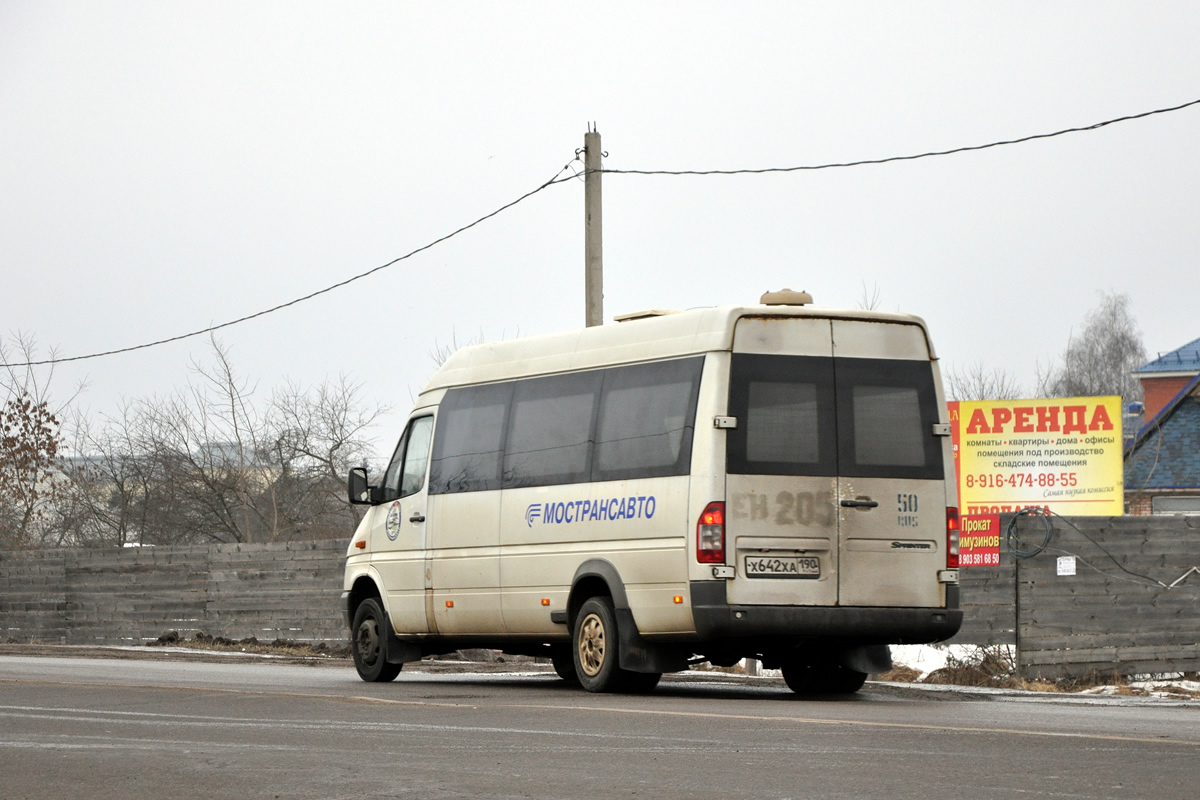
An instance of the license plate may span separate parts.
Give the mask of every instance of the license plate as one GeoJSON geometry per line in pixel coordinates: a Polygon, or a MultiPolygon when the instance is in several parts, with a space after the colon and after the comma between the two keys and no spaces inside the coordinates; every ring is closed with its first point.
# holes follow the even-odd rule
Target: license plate
{"type": "Polygon", "coordinates": [[[820,559],[816,557],[784,557],[762,556],[747,556],[745,560],[745,573],[747,577],[764,578],[790,578],[815,579],[820,577],[820,559]]]}

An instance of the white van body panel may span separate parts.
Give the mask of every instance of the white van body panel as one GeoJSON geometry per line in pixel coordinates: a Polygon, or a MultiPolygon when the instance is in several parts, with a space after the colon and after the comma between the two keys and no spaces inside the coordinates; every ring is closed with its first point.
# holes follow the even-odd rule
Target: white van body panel
{"type": "MultiPolygon", "coordinates": [[[[699,563],[694,554],[696,532],[695,527],[699,515],[708,503],[725,497],[726,431],[715,428],[714,419],[728,415],[728,397],[719,391],[701,391],[698,402],[695,439],[693,445],[686,537],[686,561],[689,581],[713,580],[712,565],[699,563]]],[[[701,386],[728,386],[730,371],[730,352],[718,351],[707,354],[701,386]]]]}
{"type": "Polygon", "coordinates": [[[553,334],[468,346],[455,351],[434,374],[418,401],[439,389],[627,364],[642,363],[699,354],[731,350],[735,326],[743,317],[806,318],[827,321],[831,319],[851,319],[856,321],[913,325],[925,335],[930,356],[936,358],[926,333],[924,321],[913,315],[854,310],[842,311],[804,306],[725,306],[690,311],[613,325],[606,325],[565,333],[553,334]]]}
{"type": "Polygon", "coordinates": [[[750,353],[824,357],[830,356],[833,351],[833,332],[830,319],[797,319],[773,316],[743,317],[736,320],[732,350],[738,353],[750,353]]]}
{"type": "Polygon", "coordinates": [[[564,608],[575,572],[582,560],[602,554],[621,574],[639,628],[643,633],[690,630],[690,614],[685,606],[673,603],[671,597],[687,595],[686,528],[682,522],[688,515],[688,477],[684,476],[506,490],[502,525],[500,586],[506,631],[514,634],[561,633],[561,627],[550,622],[546,608],[564,608]],[[634,597],[667,597],[666,602],[633,602],[634,597]],[[549,606],[542,606],[542,598],[550,598],[549,606]]]}
{"type": "Polygon", "coordinates": [[[899,324],[892,322],[833,319],[831,323],[834,357],[895,359],[930,361],[934,359],[932,349],[923,326],[916,324],[899,324]]]}
{"type": "Polygon", "coordinates": [[[429,499],[430,555],[433,617],[438,634],[458,634],[481,630],[503,630],[500,596],[500,522],[501,492],[497,490],[449,495],[431,495],[429,499]]]}

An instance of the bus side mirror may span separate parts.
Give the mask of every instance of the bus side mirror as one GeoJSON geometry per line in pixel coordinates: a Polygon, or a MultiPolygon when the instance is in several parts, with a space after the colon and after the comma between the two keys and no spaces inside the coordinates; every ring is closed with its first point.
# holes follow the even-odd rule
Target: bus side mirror
{"type": "Polygon", "coordinates": [[[351,504],[371,504],[373,500],[373,493],[367,481],[367,471],[365,467],[354,467],[349,470],[347,485],[348,493],[348,499],[351,504]]]}

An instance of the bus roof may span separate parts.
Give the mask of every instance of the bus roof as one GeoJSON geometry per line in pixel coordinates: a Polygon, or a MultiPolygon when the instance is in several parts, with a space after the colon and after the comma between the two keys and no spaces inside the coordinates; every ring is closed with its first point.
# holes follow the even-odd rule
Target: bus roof
{"type": "Polygon", "coordinates": [[[424,392],[470,384],[491,382],[624,364],[652,361],[731,349],[736,320],[748,316],[824,318],[916,325],[922,329],[931,356],[936,358],[924,321],[918,316],[862,310],[833,309],[808,306],[749,305],[711,307],[630,319],[624,322],[511,340],[465,346],[451,354],[431,379],[424,392]]]}

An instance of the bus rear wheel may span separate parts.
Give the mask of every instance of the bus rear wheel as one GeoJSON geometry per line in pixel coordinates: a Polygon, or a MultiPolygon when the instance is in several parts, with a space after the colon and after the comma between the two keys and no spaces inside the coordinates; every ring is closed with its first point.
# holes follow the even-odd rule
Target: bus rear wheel
{"type": "Polygon", "coordinates": [[[611,599],[602,596],[590,598],[582,604],[575,620],[573,640],[573,657],[576,676],[584,689],[590,692],[609,692],[617,689],[619,681],[617,629],[611,599]]]}
{"type": "Polygon", "coordinates": [[[782,672],[786,684],[795,693],[804,695],[823,694],[852,694],[860,690],[867,679],[867,674],[850,669],[833,662],[810,662],[806,660],[793,658],[782,665],[782,672]]]}
{"type": "Polygon", "coordinates": [[[576,677],[585,690],[592,692],[619,692],[642,693],[651,691],[661,679],[661,673],[642,673],[625,670],[619,667],[619,640],[615,615],[611,599],[606,596],[596,596],[584,602],[576,616],[573,639],[573,656],[576,677]]]}

